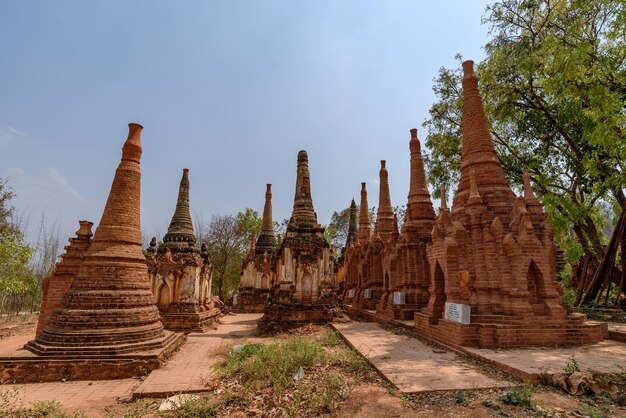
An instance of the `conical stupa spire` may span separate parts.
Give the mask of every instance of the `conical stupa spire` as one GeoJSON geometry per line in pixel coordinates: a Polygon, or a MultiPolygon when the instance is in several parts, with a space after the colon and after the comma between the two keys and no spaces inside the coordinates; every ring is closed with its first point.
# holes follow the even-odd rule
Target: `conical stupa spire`
{"type": "Polygon", "coordinates": [[[273,253],[276,245],[276,240],[273,223],[272,214],[272,200],[271,183],[266,185],[265,201],[262,220],[262,230],[257,240],[256,247],[256,253],[262,255],[265,251],[269,254],[273,253]]]}
{"type": "Polygon", "coordinates": [[[308,156],[306,151],[302,150],[298,154],[296,187],[294,199],[294,206],[291,218],[289,222],[290,228],[303,226],[314,227],[320,227],[317,223],[317,218],[313,206],[310,187],[310,177],[308,163],[308,156]]]}
{"type": "Polygon", "coordinates": [[[410,189],[408,197],[407,209],[410,208],[408,220],[412,225],[419,229],[420,233],[430,235],[435,218],[436,218],[429,192],[427,187],[426,178],[422,156],[420,143],[417,137],[417,129],[411,129],[411,138],[409,143],[411,168],[410,175],[410,189]]]}
{"type": "Polygon", "coordinates": [[[393,217],[394,215],[391,203],[388,180],[388,172],[386,168],[386,161],[381,159],[381,167],[379,173],[380,184],[379,187],[379,204],[377,214],[376,224],[378,228],[378,232],[382,240],[388,240],[393,232],[393,217]]]}
{"type": "Polygon", "coordinates": [[[370,218],[369,211],[367,195],[366,184],[365,182],[361,182],[361,196],[360,203],[359,220],[358,241],[361,245],[369,240],[371,232],[370,218]]]}
{"type": "Polygon", "coordinates": [[[349,218],[348,233],[346,241],[345,247],[349,247],[355,244],[357,240],[357,230],[358,232],[357,225],[356,206],[354,198],[351,203],[349,210],[349,218]]]}
{"type": "Polygon", "coordinates": [[[164,245],[173,249],[181,248],[180,249],[195,248],[196,239],[191,218],[189,204],[189,191],[190,187],[189,178],[189,169],[184,168],[179,188],[179,192],[175,211],[166,234],[163,239],[164,245]]]}
{"type": "Polygon", "coordinates": [[[473,61],[464,61],[463,66],[464,75],[463,82],[463,91],[464,95],[462,124],[463,138],[461,161],[461,174],[458,189],[453,201],[453,211],[466,203],[470,193],[470,169],[475,168],[475,181],[485,204],[489,207],[494,208],[500,215],[510,213],[515,197],[506,180],[489,131],[488,125],[478,87],[478,80],[473,69],[473,61]]]}
{"type": "Polygon", "coordinates": [[[47,326],[36,340],[26,345],[30,350],[40,353],[72,356],[74,352],[83,352],[87,346],[91,355],[117,353],[120,346],[128,347],[132,345],[133,352],[153,349],[163,343],[164,333],[150,287],[145,257],[142,251],[142,238],[140,224],[140,163],[141,153],[140,134],[142,126],[130,123],[129,136],[123,148],[122,160],[116,171],[109,196],[99,225],[71,288],[64,296],[59,308],[54,311],[47,326]]]}

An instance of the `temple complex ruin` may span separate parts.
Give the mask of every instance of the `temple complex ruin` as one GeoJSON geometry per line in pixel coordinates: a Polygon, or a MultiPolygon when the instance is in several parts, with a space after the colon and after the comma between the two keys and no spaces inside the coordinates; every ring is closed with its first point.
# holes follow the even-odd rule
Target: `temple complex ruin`
{"type": "Polygon", "coordinates": [[[275,267],[277,243],[272,216],[272,200],[271,184],[266,185],[265,201],[262,219],[262,229],[258,239],[252,239],[249,254],[243,262],[240,282],[239,293],[236,297],[234,307],[239,312],[263,312],[270,295],[270,291],[276,280],[276,272],[275,267]]]}
{"type": "Polygon", "coordinates": [[[427,187],[419,142],[415,130],[410,131],[411,179],[405,219],[399,237],[392,216],[385,164],[381,164],[379,209],[374,234],[370,237],[365,184],[362,184],[360,232],[358,242],[348,244],[338,278],[345,281],[344,301],[351,304],[351,311],[373,311],[382,318],[399,319],[414,319],[416,331],[425,337],[455,346],[505,347],[559,344],[577,344],[599,342],[607,335],[606,324],[588,323],[581,314],[568,315],[561,301],[561,290],[557,281],[554,244],[551,227],[540,203],[533,193],[528,175],[524,172],[524,196],[517,197],[506,180],[489,132],[472,61],[463,62],[463,138],[460,180],[451,210],[447,210],[444,190],[439,214],[436,219],[427,187]]]}
{"type": "Polygon", "coordinates": [[[146,255],[152,293],[160,313],[161,321],[166,329],[187,332],[200,332],[210,329],[220,312],[214,305],[211,295],[211,266],[206,244],[198,247],[189,208],[189,170],[184,168],[180,184],[176,208],[167,232],[163,239],[163,243],[157,248],[156,238],[152,239],[146,255]]]}

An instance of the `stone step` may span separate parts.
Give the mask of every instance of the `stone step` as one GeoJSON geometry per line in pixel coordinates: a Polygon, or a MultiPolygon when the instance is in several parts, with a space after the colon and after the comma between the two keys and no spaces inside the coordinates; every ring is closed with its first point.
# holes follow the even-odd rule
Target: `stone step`
{"type": "Polygon", "coordinates": [[[170,332],[166,332],[164,337],[144,342],[131,343],[125,344],[90,346],[80,345],[70,346],[66,345],[60,346],[54,346],[39,342],[35,340],[30,341],[26,344],[25,348],[34,353],[43,356],[52,356],[65,357],[70,356],[81,357],[104,357],[112,355],[116,356],[126,354],[160,349],[166,346],[181,335],[170,332]]]}

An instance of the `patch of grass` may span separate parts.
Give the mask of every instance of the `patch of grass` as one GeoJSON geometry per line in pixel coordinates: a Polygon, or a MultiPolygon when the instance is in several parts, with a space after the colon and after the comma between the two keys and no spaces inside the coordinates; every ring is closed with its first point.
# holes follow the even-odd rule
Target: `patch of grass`
{"type": "Polygon", "coordinates": [[[235,375],[246,386],[253,390],[270,386],[277,392],[282,392],[293,384],[293,375],[301,367],[306,370],[322,353],[322,348],[319,343],[301,336],[296,336],[266,345],[258,344],[248,344],[237,352],[232,352],[226,360],[216,365],[216,369],[228,375],[235,375]]]}
{"type": "Polygon", "coordinates": [[[328,347],[334,347],[340,344],[342,341],[340,337],[338,332],[334,330],[331,330],[325,334],[321,337],[320,342],[323,346],[328,347]]]}
{"type": "Polygon", "coordinates": [[[467,402],[467,401],[463,392],[461,391],[456,391],[454,397],[456,403],[459,404],[465,405],[467,402]]]}
{"type": "Polygon", "coordinates": [[[355,375],[359,378],[365,377],[372,369],[370,364],[363,358],[350,349],[342,349],[338,350],[333,350],[325,351],[322,355],[324,362],[331,366],[339,367],[355,375]]]}
{"type": "Polygon", "coordinates": [[[321,380],[312,380],[306,381],[296,387],[293,393],[293,403],[286,408],[287,416],[300,416],[304,413],[307,416],[316,416],[330,413],[336,409],[340,400],[344,397],[344,392],[343,376],[335,372],[331,372],[322,376],[321,380]]]}
{"type": "Polygon", "coordinates": [[[482,402],[483,406],[484,406],[495,411],[498,415],[503,416],[509,416],[509,414],[499,405],[490,400],[487,399],[482,402]]]}
{"type": "Polygon", "coordinates": [[[212,418],[216,416],[221,403],[217,402],[207,397],[197,397],[199,398],[189,400],[183,403],[177,408],[169,416],[194,418],[212,418]]]}
{"type": "Polygon", "coordinates": [[[565,373],[571,374],[577,372],[581,372],[580,367],[574,355],[572,355],[568,360],[565,365],[563,369],[565,373]]]}
{"type": "Polygon", "coordinates": [[[13,418],[17,417],[32,418],[86,418],[86,415],[81,411],[73,413],[66,413],[61,410],[61,404],[56,401],[37,401],[27,406],[23,406],[21,395],[17,389],[13,387],[9,390],[0,390],[0,418],[13,418]]]}
{"type": "Polygon", "coordinates": [[[525,385],[520,387],[515,387],[500,395],[499,400],[508,405],[518,406],[526,408],[532,408],[533,406],[532,397],[534,393],[534,387],[525,385]]]}

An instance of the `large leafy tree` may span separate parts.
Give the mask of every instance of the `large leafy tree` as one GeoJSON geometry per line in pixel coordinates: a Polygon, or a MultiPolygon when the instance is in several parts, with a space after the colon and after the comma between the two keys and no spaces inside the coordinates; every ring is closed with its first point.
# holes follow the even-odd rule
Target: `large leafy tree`
{"type": "MultiPolygon", "coordinates": [[[[619,211],[626,201],[622,189],[625,183],[626,140],[623,133],[626,125],[626,9],[624,0],[502,0],[488,6],[484,22],[490,25],[491,39],[485,47],[487,57],[478,67],[482,94],[491,124],[491,132],[507,176],[514,185],[520,185],[522,168],[529,168],[536,193],[541,197],[557,233],[557,239],[569,252],[570,262],[586,253],[597,259],[603,253],[603,207],[612,202],[619,211]]],[[[435,82],[434,90],[439,100],[430,108],[430,116],[425,123],[429,131],[426,143],[430,151],[427,158],[430,184],[455,186],[460,155],[462,90],[460,70],[442,68],[435,82]]]]}

